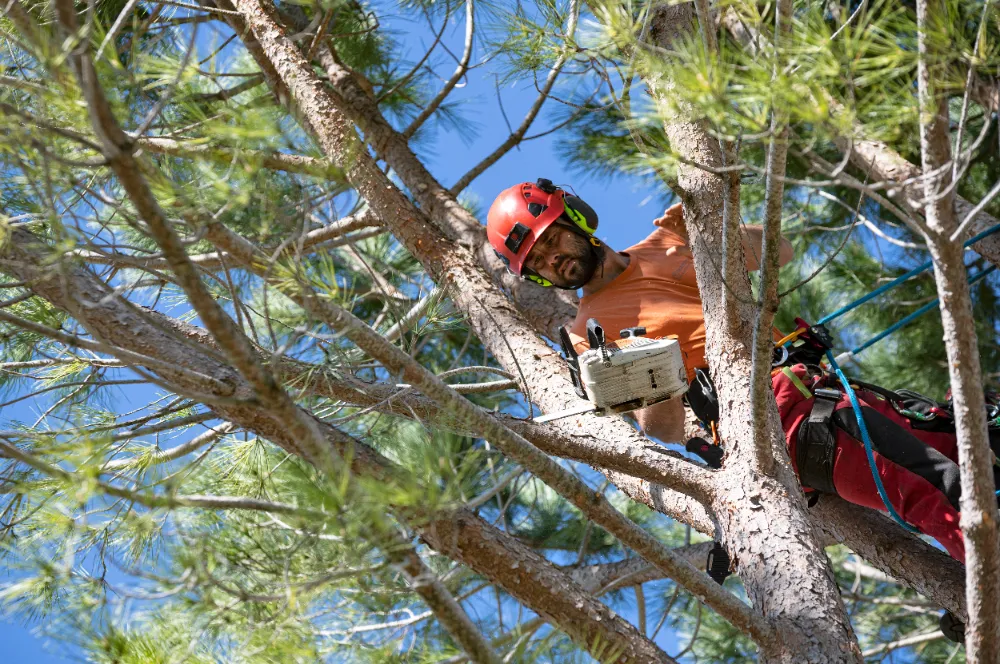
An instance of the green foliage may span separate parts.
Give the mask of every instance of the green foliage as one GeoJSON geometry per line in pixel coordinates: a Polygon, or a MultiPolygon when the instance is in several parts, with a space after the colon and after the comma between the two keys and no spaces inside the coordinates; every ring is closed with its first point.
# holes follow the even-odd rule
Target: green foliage
{"type": "MultiPolygon", "coordinates": [[[[5,411],[1,439],[40,462],[32,466],[9,459],[3,463],[0,554],[11,576],[0,592],[3,610],[109,664],[196,662],[436,662],[459,656],[460,650],[393,561],[401,542],[413,548],[510,662],[614,661],[614,644],[591,643],[590,655],[496,586],[426,547],[413,530],[435,515],[467,508],[555,564],[572,568],[621,562],[632,554],[552,490],[449,419],[405,411],[414,392],[292,299],[222,254],[206,234],[213,223],[244,237],[275,258],[266,267],[284,285],[307,284],[386,335],[434,286],[419,262],[388,234],[359,231],[306,247],[305,236],[363,208],[339,163],[308,174],[275,170],[265,158],[274,153],[323,159],[321,150],[268,90],[256,63],[218,13],[196,40],[188,12],[137,6],[95,63],[98,78],[125,130],[177,141],[176,151],[142,147],[141,174],[199,269],[205,289],[245,333],[266,366],[299,407],[390,459],[403,475],[361,480],[350,473],[350,452],[330,477],[263,436],[232,430],[199,447],[183,448],[233,408],[259,408],[260,430],[278,436],[284,426],[243,393],[216,399],[164,391],[140,363],[115,363],[103,340],[17,283],[3,283],[3,311],[51,332],[0,322],[0,386],[5,399],[31,400],[32,410],[5,411]],[[376,407],[347,401],[328,384],[379,394],[376,407]],[[177,503],[207,496],[238,502],[240,508],[177,503]],[[85,349],[51,337],[75,334],[85,349]]],[[[669,53],[634,39],[649,29],[651,3],[595,3],[583,8],[576,34],[566,35],[572,5],[548,1],[536,4],[475,2],[474,74],[533,94],[558,58],[565,62],[554,119],[556,143],[567,164],[581,174],[671,182],[678,162],[662,128],[665,120],[692,109],[716,137],[740,142],[742,218],[752,224],[762,218],[769,123],[775,108],[785,110],[792,132],[783,224],[797,257],[781,274],[782,304],[775,325],[789,332],[797,315],[812,321],[924,261],[927,254],[889,209],[841,182],[806,187],[814,157],[840,162],[838,136],[853,135],[855,124],[916,162],[915,16],[904,4],[869,2],[847,23],[833,16],[829,3],[797,3],[791,35],[755,54],[724,32],[714,54],[698,35],[676,42],[669,53]],[[663,105],[647,104],[644,78],[669,77],[675,82],[663,105]],[[855,225],[855,207],[871,224],[855,225]]],[[[48,243],[39,258],[57,281],[73,269],[85,269],[183,344],[199,345],[203,338],[180,323],[200,321],[136,208],[102,158],[84,95],[51,52],[23,44],[9,20],[1,19],[4,72],[24,84],[0,88],[0,217],[4,243],[21,223],[48,243]]],[[[465,3],[413,0],[377,5],[325,0],[279,4],[279,9],[310,26],[296,34],[304,50],[321,25],[329,37],[330,56],[365,80],[388,120],[402,129],[432,101],[458,53],[412,61],[390,21],[403,20],[438,31],[464,24],[465,3]]],[[[983,198],[1000,176],[1000,143],[989,112],[975,103],[964,114],[960,96],[968,70],[991,74],[999,63],[995,8],[984,22],[978,2],[955,2],[935,38],[949,39],[949,56],[936,65],[949,102],[955,144],[970,151],[957,191],[971,201],[983,198]]],[[[752,643],[668,579],[610,589],[601,598],[682,661],[745,662],[757,656],[752,643]]],[[[448,382],[480,382],[499,366],[441,292],[393,341],[448,382]]],[[[849,573],[850,553],[836,547],[829,552],[864,650],[934,628],[937,610],[903,588],[849,573]]],[[[850,370],[873,382],[943,397],[947,375],[940,319],[933,312],[858,357],[850,370]]],[[[933,279],[926,274],[832,325],[840,349],[852,348],[935,297],[933,279]]],[[[563,461],[632,520],[672,547],[691,544],[691,530],[623,497],[592,470],[563,461]]],[[[983,370],[990,380],[1000,375],[996,279],[987,279],[973,290],[983,370]]],[[[423,155],[435,152],[435,129],[471,136],[478,128],[456,100],[447,99],[410,141],[423,155]]],[[[121,0],[79,6],[89,24],[81,43],[96,52],[126,4],[121,0]]],[[[772,5],[732,1],[718,6],[738,13],[744,24],[773,37],[772,5]]],[[[469,395],[483,409],[520,416],[525,400],[510,389],[469,395]]],[[[906,649],[907,661],[956,662],[962,652],[938,639],[906,649]]],[[[53,27],[47,4],[31,6],[46,31],[53,27]]],[[[461,203],[480,217],[485,203],[467,195],[461,203]]],[[[726,588],[744,596],[735,577],[726,588]]],[[[217,343],[210,353],[229,360],[217,343]]],[[[861,182],[868,174],[846,167],[861,182]]]]}

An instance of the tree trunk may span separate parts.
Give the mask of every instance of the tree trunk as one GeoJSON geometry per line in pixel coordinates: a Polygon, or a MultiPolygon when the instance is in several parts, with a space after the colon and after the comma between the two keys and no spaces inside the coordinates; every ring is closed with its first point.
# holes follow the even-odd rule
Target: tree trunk
{"type": "Polygon", "coordinates": [[[967,656],[970,662],[995,662],[1000,660],[1000,545],[997,538],[997,504],[992,476],[993,456],[989,444],[977,339],[962,247],[950,237],[958,227],[950,188],[952,171],[947,97],[939,89],[941,64],[944,59],[941,31],[949,12],[942,1],[917,0],[918,48],[918,92],[920,107],[920,139],[927,238],[933,262],[949,366],[961,476],[961,523],[966,549],[966,599],[969,617],[966,633],[967,656]]]}
{"type": "MultiPolygon", "coordinates": [[[[524,346],[523,323],[517,323],[517,314],[504,304],[483,315],[484,303],[494,304],[491,288],[468,276],[458,281],[460,286],[454,290],[457,306],[468,313],[482,339],[505,367],[525,377],[526,395],[547,410],[561,408],[575,399],[565,378],[563,367],[551,350],[531,343],[524,346]],[[524,349],[522,360],[510,357],[509,346],[524,349]],[[508,347],[502,334],[507,331],[514,332],[508,347]]],[[[667,484],[652,484],[624,474],[604,471],[626,494],[667,515],[704,530],[712,515],[689,497],[671,489],[667,484]]],[[[436,280],[445,284],[453,281],[441,265],[462,265],[462,246],[449,248],[430,233],[421,233],[418,225],[401,223],[399,216],[410,207],[394,208],[389,204],[392,231],[429,270],[436,280]]],[[[639,444],[648,447],[627,427],[614,426],[612,421],[585,417],[572,426],[564,423],[567,435],[614,443],[627,455],[639,444]]],[[[870,550],[866,543],[868,521],[879,516],[872,513],[868,520],[856,514],[844,514],[835,532],[856,551],[870,550]],[[859,523],[859,530],[852,529],[853,523],[859,523]]],[[[911,572],[894,556],[878,556],[878,551],[871,551],[880,564],[897,578],[907,579],[911,572]]],[[[396,172],[418,174],[420,170],[394,161],[407,156],[388,149],[388,143],[383,155],[396,172]]],[[[434,184],[415,178],[404,182],[416,196],[434,191],[434,184]]],[[[921,541],[906,535],[912,541],[905,544],[924,554],[924,558],[937,562],[932,549],[921,541]]],[[[371,127],[373,132],[386,131],[387,125],[351,115],[351,120],[371,127]]],[[[258,47],[254,58],[271,68],[268,57],[254,40],[250,40],[258,47]]],[[[357,108],[340,100],[338,104],[344,113],[361,113],[361,105],[357,108]]],[[[917,579],[933,575],[932,570],[916,573],[917,579]]],[[[457,216],[460,208],[450,205],[447,209],[457,216]]],[[[732,323],[738,330],[741,323],[735,315],[732,323]]],[[[550,453],[558,454],[557,448],[547,448],[550,453]]],[[[330,121],[334,119],[319,117],[316,121],[330,121]]],[[[552,292],[535,289],[540,295],[552,292]]],[[[941,593],[946,600],[952,599],[947,593],[941,593]]],[[[448,222],[439,222],[439,226],[447,226],[448,222]]],[[[343,84],[349,91],[350,81],[343,84]]],[[[366,104],[364,110],[373,111],[366,104]]]]}
{"type": "MultiPolygon", "coordinates": [[[[753,430],[744,423],[751,421],[752,319],[751,294],[745,269],[737,282],[723,284],[717,265],[742,263],[741,246],[728,242],[726,257],[717,250],[723,246],[723,207],[737,184],[691,166],[679,166],[677,184],[682,199],[706,321],[706,354],[722,407],[721,433],[729,452],[712,505],[722,539],[735,563],[754,607],[773,622],[780,636],[772,649],[762,650],[763,662],[861,662],[861,655],[825,553],[815,538],[800,487],[790,465],[773,395],[768,399],[767,420],[761,431],[766,441],[754,441],[753,430]],[[766,444],[775,460],[772,475],[757,474],[756,447],[766,444]]],[[[665,127],[673,151],[692,162],[719,167],[724,165],[718,143],[700,124],[679,118],[665,127]]],[[[650,40],[657,46],[667,50],[675,36],[694,27],[691,5],[660,6],[650,21],[650,40]]],[[[647,83],[656,99],[671,94],[670,80],[647,78],[647,83]]]]}

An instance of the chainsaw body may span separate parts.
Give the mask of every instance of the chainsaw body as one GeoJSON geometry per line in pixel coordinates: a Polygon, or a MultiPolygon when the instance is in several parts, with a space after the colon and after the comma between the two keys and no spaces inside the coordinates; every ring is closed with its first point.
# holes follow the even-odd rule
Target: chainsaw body
{"type": "Polygon", "coordinates": [[[651,339],[640,336],[646,332],[639,327],[622,331],[622,339],[610,342],[605,341],[603,330],[595,319],[590,319],[587,329],[590,348],[578,356],[569,348],[567,354],[578,393],[592,403],[598,416],[627,412],[684,395],[688,388],[687,377],[679,343],[675,338],[661,338],[651,339]]]}

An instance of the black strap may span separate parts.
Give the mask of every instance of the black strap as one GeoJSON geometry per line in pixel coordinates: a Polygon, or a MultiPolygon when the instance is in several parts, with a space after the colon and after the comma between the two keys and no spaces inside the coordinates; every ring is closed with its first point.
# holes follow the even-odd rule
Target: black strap
{"type": "Polygon", "coordinates": [[[723,584],[727,577],[730,576],[730,558],[726,550],[719,542],[715,542],[713,548],[710,550],[706,564],[706,571],[709,576],[719,584],[723,584]]]}
{"type": "MultiPolygon", "coordinates": [[[[957,511],[960,507],[961,488],[959,468],[956,463],[934,448],[915,436],[898,423],[870,406],[861,406],[862,414],[871,439],[874,451],[887,460],[926,480],[945,495],[949,502],[957,511]]],[[[862,435],[856,418],[851,408],[845,408],[836,412],[832,419],[832,424],[860,442],[862,435]]]]}
{"type": "Polygon", "coordinates": [[[798,434],[796,458],[801,484],[820,492],[836,494],[836,489],[833,480],[833,473],[836,444],[836,440],[831,423],[831,418],[841,396],[839,391],[819,387],[814,393],[814,404],[808,420],[800,426],[798,434]]]}
{"type": "Polygon", "coordinates": [[[575,391],[579,397],[586,399],[587,395],[582,385],[579,366],[578,355],[565,327],[560,327],[560,340],[563,352],[568,362],[571,379],[575,391]]]}

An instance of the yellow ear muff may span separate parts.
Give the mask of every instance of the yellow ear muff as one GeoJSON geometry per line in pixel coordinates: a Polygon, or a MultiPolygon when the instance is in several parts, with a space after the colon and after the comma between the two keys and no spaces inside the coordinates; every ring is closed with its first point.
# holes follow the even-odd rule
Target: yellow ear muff
{"type": "Polygon", "coordinates": [[[550,281],[540,276],[536,275],[525,275],[525,279],[532,281],[532,282],[544,287],[549,287],[553,285],[550,281]]]}
{"type": "Polygon", "coordinates": [[[592,234],[596,232],[596,228],[592,228],[588,225],[586,216],[568,205],[564,203],[564,211],[567,216],[571,220],[580,228],[588,234],[592,234]]]}

